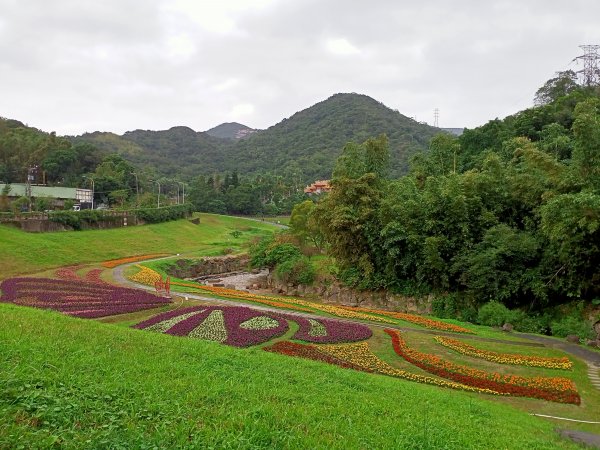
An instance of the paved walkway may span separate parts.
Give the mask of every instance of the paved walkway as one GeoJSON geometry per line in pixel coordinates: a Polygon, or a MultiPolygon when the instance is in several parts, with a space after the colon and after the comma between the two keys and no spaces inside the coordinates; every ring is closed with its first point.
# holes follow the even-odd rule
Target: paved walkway
{"type": "Polygon", "coordinates": [[[513,335],[526,339],[543,344],[544,346],[558,349],[584,360],[589,365],[595,366],[596,368],[600,368],[600,352],[588,349],[580,345],[543,336],[524,333],[515,333],[513,335]]]}

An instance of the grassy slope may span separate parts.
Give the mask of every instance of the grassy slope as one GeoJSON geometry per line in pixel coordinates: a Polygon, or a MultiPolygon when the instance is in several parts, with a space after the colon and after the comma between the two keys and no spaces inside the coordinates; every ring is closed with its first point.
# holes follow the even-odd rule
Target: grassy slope
{"type": "Polygon", "coordinates": [[[42,233],[38,234],[28,233],[6,226],[0,226],[0,279],[72,264],[95,262],[139,254],[162,253],[178,253],[208,250],[218,253],[227,248],[237,249],[253,236],[276,229],[271,224],[231,217],[202,214],[200,225],[195,225],[186,220],[128,228],[71,232],[42,233]],[[241,238],[234,238],[229,233],[236,229],[242,231],[241,238]]]}
{"type": "Polygon", "coordinates": [[[0,387],[0,447],[46,447],[58,442],[67,448],[128,447],[140,448],[155,445],[162,447],[275,448],[576,448],[556,437],[552,425],[509,407],[482,399],[472,394],[435,388],[268,353],[255,349],[240,350],[208,342],[177,338],[62,316],[56,313],[0,304],[0,387]]]}

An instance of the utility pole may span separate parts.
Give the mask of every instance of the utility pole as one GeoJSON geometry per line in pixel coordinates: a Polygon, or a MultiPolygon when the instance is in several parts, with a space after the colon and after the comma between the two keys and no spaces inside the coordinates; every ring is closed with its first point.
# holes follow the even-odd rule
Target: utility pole
{"type": "Polygon", "coordinates": [[[580,45],[579,47],[584,51],[583,55],[576,57],[573,61],[579,62],[579,60],[583,61],[583,69],[577,72],[582,80],[582,84],[585,86],[595,86],[600,85],[600,70],[599,66],[600,54],[599,55],[600,45],[580,45]]]}
{"type": "Polygon", "coordinates": [[[434,110],[434,127],[439,127],[439,110],[440,109],[436,108],[434,110]]]}
{"type": "MultiPolygon", "coordinates": [[[[182,186],[182,193],[183,197],[182,199],[182,203],[185,204],[185,183],[183,182],[176,182],[179,183],[177,184],[182,186]]],[[[178,188],[178,205],[179,203],[179,186],[178,188]]]]}
{"type": "Polygon", "coordinates": [[[155,180],[149,180],[149,181],[157,183],[158,187],[157,204],[157,208],[160,208],[160,196],[161,186],[159,181],[155,180]]]}
{"type": "Polygon", "coordinates": [[[84,176],[82,177],[91,181],[92,189],[91,204],[91,208],[93,211],[94,207],[94,179],[90,177],[84,176]]]}
{"type": "Polygon", "coordinates": [[[136,208],[139,208],[139,190],[138,177],[136,172],[132,172],[132,175],[134,175],[136,182],[136,208]]]}
{"type": "Polygon", "coordinates": [[[38,168],[37,164],[33,166],[28,168],[27,180],[26,185],[26,196],[28,199],[28,209],[31,213],[32,207],[32,183],[35,182],[38,168]]]}

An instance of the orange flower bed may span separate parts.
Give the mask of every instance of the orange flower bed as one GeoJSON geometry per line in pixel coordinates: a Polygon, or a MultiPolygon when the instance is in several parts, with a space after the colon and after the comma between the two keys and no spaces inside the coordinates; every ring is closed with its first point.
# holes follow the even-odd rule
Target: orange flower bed
{"type": "Polygon", "coordinates": [[[374,314],[382,315],[410,322],[431,329],[462,333],[475,334],[473,331],[460,326],[432,319],[414,314],[407,313],[386,311],[366,308],[341,306],[340,308],[343,308],[352,311],[359,311],[374,314]]]}
{"type": "Polygon", "coordinates": [[[345,309],[339,306],[316,303],[294,298],[272,297],[219,287],[201,285],[194,283],[188,283],[174,281],[170,284],[174,285],[193,288],[207,291],[223,297],[241,299],[294,310],[313,312],[316,310],[328,313],[338,317],[354,319],[374,321],[392,324],[396,324],[396,322],[391,320],[345,309]]]}
{"type": "Polygon", "coordinates": [[[394,350],[397,354],[416,366],[438,376],[471,386],[488,389],[515,396],[529,397],[564,403],[580,404],[580,398],[575,385],[572,380],[560,377],[528,377],[513,375],[508,375],[476,369],[446,361],[438,356],[420,352],[409,347],[396,329],[386,329],[385,332],[391,336],[394,350]]]}
{"type": "Polygon", "coordinates": [[[497,352],[482,350],[468,344],[452,338],[435,336],[434,340],[444,346],[464,355],[479,358],[493,362],[504,364],[520,365],[532,367],[541,367],[555,369],[572,369],[573,363],[566,357],[544,357],[516,354],[501,353],[497,352]]]}
{"type": "Polygon", "coordinates": [[[325,362],[346,368],[385,375],[431,385],[474,392],[501,395],[501,393],[492,390],[439,379],[427,376],[416,374],[395,368],[379,358],[370,349],[367,342],[339,345],[308,345],[295,343],[287,341],[282,341],[262,349],[266,351],[325,362]]]}
{"type": "Polygon", "coordinates": [[[234,290],[220,287],[201,285],[195,283],[191,283],[172,281],[170,285],[173,285],[201,290],[217,295],[228,298],[245,300],[279,308],[285,308],[300,311],[313,312],[313,310],[282,301],[278,298],[253,294],[242,291],[234,290]]]}
{"type": "Polygon", "coordinates": [[[113,268],[119,265],[155,258],[166,256],[169,254],[162,253],[158,253],[160,254],[155,254],[141,255],[117,259],[106,261],[101,264],[104,267],[109,268],[113,268]]]}

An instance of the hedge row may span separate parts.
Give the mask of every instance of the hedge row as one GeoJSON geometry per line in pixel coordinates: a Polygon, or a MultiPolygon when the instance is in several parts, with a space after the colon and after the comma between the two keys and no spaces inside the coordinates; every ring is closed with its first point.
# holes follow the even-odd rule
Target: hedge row
{"type": "MultiPolygon", "coordinates": [[[[185,204],[154,208],[144,208],[133,210],[118,211],[125,216],[133,217],[146,223],[156,223],[180,219],[189,216],[194,210],[192,204],[185,204]]],[[[114,220],[115,216],[114,212],[102,210],[83,210],[79,211],[55,211],[48,214],[49,220],[58,223],[69,226],[76,230],[81,230],[83,223],[92,224],[114,220]]]]}

